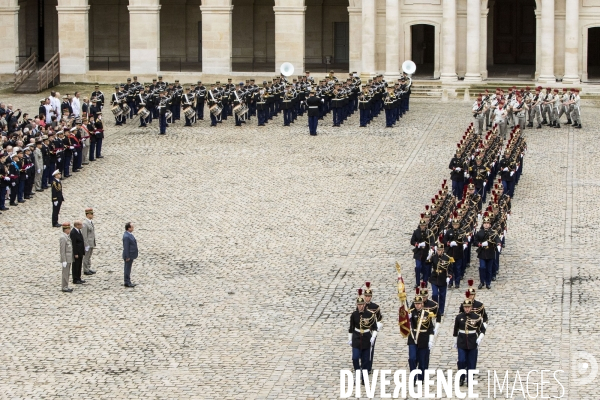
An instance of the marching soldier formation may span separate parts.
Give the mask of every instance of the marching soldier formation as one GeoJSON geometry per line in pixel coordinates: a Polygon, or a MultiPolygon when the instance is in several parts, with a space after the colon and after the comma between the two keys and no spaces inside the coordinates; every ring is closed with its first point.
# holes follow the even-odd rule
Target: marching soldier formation
{"type": "MultiPolygon", "coordinates": [[[[182,110],[185,117],[185,127],[191,127],[204,120],[205,105],[210,115],[210,126],[215,127],[232,116],[236,126],[242,126],[256,117],[258,126],[264,126],[282,111],[284,126],[289,126],[306,112],[308,117],[310,135],[316,135],[318,123],[331,112],[334,127],[340,127],[355,111],[360,110],[360,127],[365,127],[384,109],[387,127],[392,127],[409,109],[411,79],[406,73],[395,83],[389,84],[379,75],[369,80],[367,84],[362,83],[355,71],[345,79],[338,79],[332,70],[326,78],[316,82],[307,70],[305,75],[289,80],[284,75],[274,77],[272,81],[263,81],[261,86],[252,79],[234,84],[230,78],[225,85],[218,81],[208,88],[199,81],[195,87],[182,87],[177,80],[172,84],[164,82],[161,75],[150,84],[142,85],[135,77],[127,79],[127,83],[116,86],[111,98],[111,109],[117,126],[126,124],[128,119],[139,117],[141,128],[150,125],[154,119],[159,119],[159,132],[164,135],[168,126],[180,120],[182,110]]],[[[92,93],[93,101],[104,103],[103,95],[100,91],[92,93]]]]}
{"type": "Polygon", "coordinates": [[[506,93],[498,87],[494,96],[486,90],[486,94],[480,94],[474,103],[472,108],[476,133],[481,134],[485,131],[484,127],[488,129],[492,127],[492,122],[499,127],[502,136],[505,141],[507,128],[517,126],[522,129],[535,127],[540,130],[543,125],[560,129],[560,119],[564,114],[567,120],[566,124],[581,130],[581,118],[579,89],[573,88],[563,88],[561,93],[560,89],[543,88],[539,86],[532,91],[529,87],[519,90],[514,86],[506,93]]]}
{"type": "MultiPolygon", "coordinates": [[[[500,254],[506,246],[507,223],[511,212],[511,201],[522,172],[527,145],[521,128],[516,124],[505,137],[498,124],[486,133],[480,133],[482,127],[471,123],[457,145],[456,152],[449,165],[452,183],[450,188],[446,179],[420,215],[418,225],[411,237],[410,243],[415,261],[415,285],[416,295],[410,308],[406,302],[403,278],[399,275],[399,296],[402,304],[398,319],[402,336],[407,338],[409,366],[411,371],[418,369],[422,370],[429,368],[429,356],[446,310],[446,290],[458,288],[475,255],[478,260],[479,289],[485,288],[490,290],[500,274],[500,254]],[[429,283],[433,294],[429,300],[429,283]]],[[[458,369],[467,371],[476,369],[478,352],[488,326],[488,316],[483,303],[475,299],[474,279],[469,279],[465,297],[455,318],[453,333],[458,369]]],[[[371,359],[362,364],[354,363],[355,369],[372,370],[374,339],[369,347],[363,339],[362,346],[371,348],[371,359]]],[[[373,306],[374,314],[362,316],[371,322],[365,326],[376,326],[378,306],[373,306]]],[[[481,119],[485,123],[485,106],[481,105],[482,100],[478,100],[476,111],[484,115],[481,119]]],[[[515,107],[510,110],[518,119],[521,108],[515,107]]],[[[460,378],[460,386],[465,384],[467,374],[460,378]]],[[[414,379],[423,380],[423,374],[417,374],[414,379]]],[[[371,293],[371,284],[366,282],[367,290],[371,293]]],[[[516,99],[522,99],[521,94],[516,94],[516,99]]],[[[351,331],[355,326],[351,321],[351,331]]]]}

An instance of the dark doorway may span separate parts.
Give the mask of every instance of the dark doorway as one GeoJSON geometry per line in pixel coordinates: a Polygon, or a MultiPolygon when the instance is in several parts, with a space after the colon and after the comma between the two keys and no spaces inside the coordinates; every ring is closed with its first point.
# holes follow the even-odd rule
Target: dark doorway
{"type": "Polygon", "coordinates": [[[334,22],[334,53],[335,63],[349,63],[349,22],[334,22]]]}
{"type": "Polygon", "coordinates": [[[434,73],[435,51],[435,29],[434,25],[418,24],[411,26],[411,59],[416,64],[417,68],[415,76],[420,77],[432,77],[434,73]]]}
{"type": "Polygon", "coordinates": [[[38,0],[37,27],[38,27],[37,31],[38,35],[38,61],[45,61],[45,37],[44,30],[45,4],[44,0],[38,0]]]}
{"type": "Polygon", "coordinates": [[[510,64],[535,65],[536,37],[535,0],[505,0],[501,1],[496,1],[494,8],[494,26],[493,35],[494,41],[493,46],[494,52],[493,56],[494,64],[510,64]]]}
{"type": "Polygon", "coordinates": [[[588,80],[596,80],[600,79],[600,27],[588,28],[588,80]]]}

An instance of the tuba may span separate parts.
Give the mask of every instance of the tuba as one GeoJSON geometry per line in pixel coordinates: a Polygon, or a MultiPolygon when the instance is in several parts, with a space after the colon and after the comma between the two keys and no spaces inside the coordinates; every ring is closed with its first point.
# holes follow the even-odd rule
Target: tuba
{"type": "Polygon", "coordinates": [[[280,69],[280,73],[286,77],[287,77],[291,76],[294,72],[294,67],[291,63],[287,62],[285,62],[281,65],[280,69]]]}

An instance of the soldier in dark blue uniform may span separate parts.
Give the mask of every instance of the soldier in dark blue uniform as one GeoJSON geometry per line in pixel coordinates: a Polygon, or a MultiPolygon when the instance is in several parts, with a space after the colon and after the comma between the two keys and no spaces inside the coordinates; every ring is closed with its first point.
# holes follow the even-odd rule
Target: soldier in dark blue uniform
{"type": "MultiPolygon", "coordinates": [[[[414,308],[409,309],[410,334],[407,341],[409,353],[409,365],[410,371],[417,369],[421,370],[421,373],[415,375],[415,380],[423,381],[423,372],[428,369],[430,351],[433,346],[434,338],[434,316],[432,312],[428,311],[423,308],[423,297],[417,294],[413,302],[414,308]]],[[[417,288],[417,293],[419,292],[419,288],[417,288]]]]}
{"type": "Polygon", "coordinates": [[[439,304],[439,312],[442,317],[444,315],[447,286],[452,276],[451,270],[454,260],[446,254],[444,252],[444,243],[437,243],[437,248],[435,254],[431,257],[432,265],[432,272],[429,281],[432,286],[432,299],[439,304]]]}
{"type": "Polygon", "coordinates": [[[455,218],[453,218],[450,228],[446,230],[443,239],[446,249],[447,254],[454,260],[452,275],[447,288],[451,288],[454,283],[456,288],[460,288],[460,281],[464,272],[463,267],[463,254],[467,244],[467,240],[460,229],[460,225],[461,221],[457,218],[457,214],[455,214],[455,218]]]}
{"type": "Polygon", "coordinates": [[[480,263],[479,271],[480,279],[480,283],[478,287],[480,289],[485,285],[487,289],[491,289],[491,285],[495,255],[496,251],[501,251],[501,243],[498,236],[493,231],[491,228],[491,220],[486,214],[483,219],[483,227],[473,236],[474,245],[477,246],[477,252],[480,263]]]}
{"type": "Polygon", "coordinates": [[[473,302],[469,299],[465,299],[462,304],[463,312],[459,313],[455,319],[453,335],[455,339],[454,346],[458,351],[458,360],[457,365],[459,370],[465,370],[467,374],[461,376],[460,381],[460,386],[464,385],[469,370],[475,370],[477,362],[478,348],[485,335],[486,330],[484,325],[482,317],[472,311],[473,302]]]}
{"type": "MultiPolygon", "coordinates": [[[[465,294],[466,298],[472,300],[472,307],[471,311],[477,314],[482,318],[483,325],[487,330],[488,324],[488,316],[483,303],[475,299],[476,295],[476,289],[472,287],[474,282],[473,280],[468,280],[469,287],[465,294]]],[[[459,313],[464,313],[464,308],[462,303],[459,308],[459,313]]]]}
{"type": "Polygon", "coordinates": [[[205,86],[203,85],[201,81],[198,81],[194,91],[196,94],[197,103],[196,101],[196,115],[199,120],[203,120],[204,114],[204,110],[206,98],[206,94],[207,90],[205,86]]]}
{"type": "Polygon", "coordinates": [[[430,237],[430,233],[427,227],[427,222],[424,218],[424,214],[421,214],[421,219],[419,223],[419,227],[413,232],[410,242],[411,246],[413,246],[413,257],[415,260],[415,288],[419,287],[421,280],[428,282],[429,277],[429,272],[424,264],[428,261],[427,260],[432,243],[430,237]]]}
{"type": "Polygon", "coordinates": [[[360,116],[360,127],[366,127],[368,123],[369,123],[371,119],[370,115],[371,109],[371,96],[368,89],[368,85],[365,85],[363,91],[358,98],[358,105],[360,116]]]}
{"type": "Polygon", "coordinates": [[[309,129],[310,135],[317,136],[317,130],[319,114],[319,107],[321,103],[322,105],[323,100],[316,96],[316,90],[311,90],[309,98],[306,101],[308,109],[308,119],[309,129]]]}
{"type": "Polygon", "coordinates": [[[348,337],[348,343],[352,348],[352,357],[353,365],[355,370],[367,371],[370,366],[370,354],[371,346],[375,341],[377,334],[376,316],[366,309],[366,304],[365,300],[362,296],[362,289],[359,289],[356,303],[357,307],[350,317],[350,323],[348,337]]]}
{"type": "Polygon", "coordinates": [[[52,178],[53,177],[51,186],[52,190],[52,203],[53,207],[52,218],[52,223],[53,227],[58,227],[62,226],[58,223],[58,218],[60,211],[62,203],[64,199],[62,192],[61,173],[59,170],[55,170],[52,174],[52,178]]]}
{"type": "Polygon", "coordinates": [[[166,114],[169,109],[168,100],[165,96],[165,92],[161,91],[160,93],[158,109],[159,109],[159,113],[160,129],[159,133],[162,135],[166,134],[167,123],[167,119],[166,114]]]}
{"type": "MultiPolygon", "coordinates": [[[[366,309],[375,315],[376,319],[377,331],[381,333],[382,327],[382,315],[379,307],[376,303],[371,302],[373,293],[370,282],[365,282],[366,289],[364,291],[364,297],[366,305],[366,309]]],[[[370,361],[368,369],[369,374],[371,373],[373,364],[374,352],[376,341],[373,341],[371,348],[370,355],[370,361]]]]}

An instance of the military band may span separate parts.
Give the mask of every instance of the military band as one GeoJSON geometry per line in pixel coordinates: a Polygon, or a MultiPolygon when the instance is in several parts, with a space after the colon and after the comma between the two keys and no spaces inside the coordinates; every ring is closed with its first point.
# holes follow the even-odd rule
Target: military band
{"type": "MultiPolygon", "coordinates": [[[[387,83],[381,75],[377,75],[366,84],[362,83],[356,72],[350,73],[346,79],[338,78],[332,70],[325,78],[316,81],[307,70],[305,74],[292,78],[281,75],[259,85],[252,79],[234,84],[230,78],[223,85],[218,81],[208,89],[199,80],[195,86],[183,88],[176,79],[175,83],[166,83],[161,75],[150,84],[142,85],[136,78],[127,78],[127,83],[115,86],[115,91],[111,97],[111,109],[117,126],[126,124],[128,119],[139,117],[139,126],[143,128],[152,124],[153,120],[159,119],[159,133],[165,134],[167,125],[181,119],[182,110],[185,118],[185,126],[189,127],[204,119],[205,105],[210,115],[210,126],[215,127],[233,115],[237,127],[250,121],[253,116],[257,117],[257,126],[264,126],[281,112],[283,113],[283,126],[290,126],[307,112],[309,119],[309,134],[316,135],[318,122],[331,113],[334,127],[339,127],[358,110],[360,111],[360,126],[365,127],[384,110],[386,127],[392,127],[408,110],[412,80],[405,72],[396,83],[387,83]],[[166,117],[166,123],[161,118],[161,114],[166,117]]],[[[104,96],[97,86],[91,97],[99,112],[104,102],[104,96]]]]}

